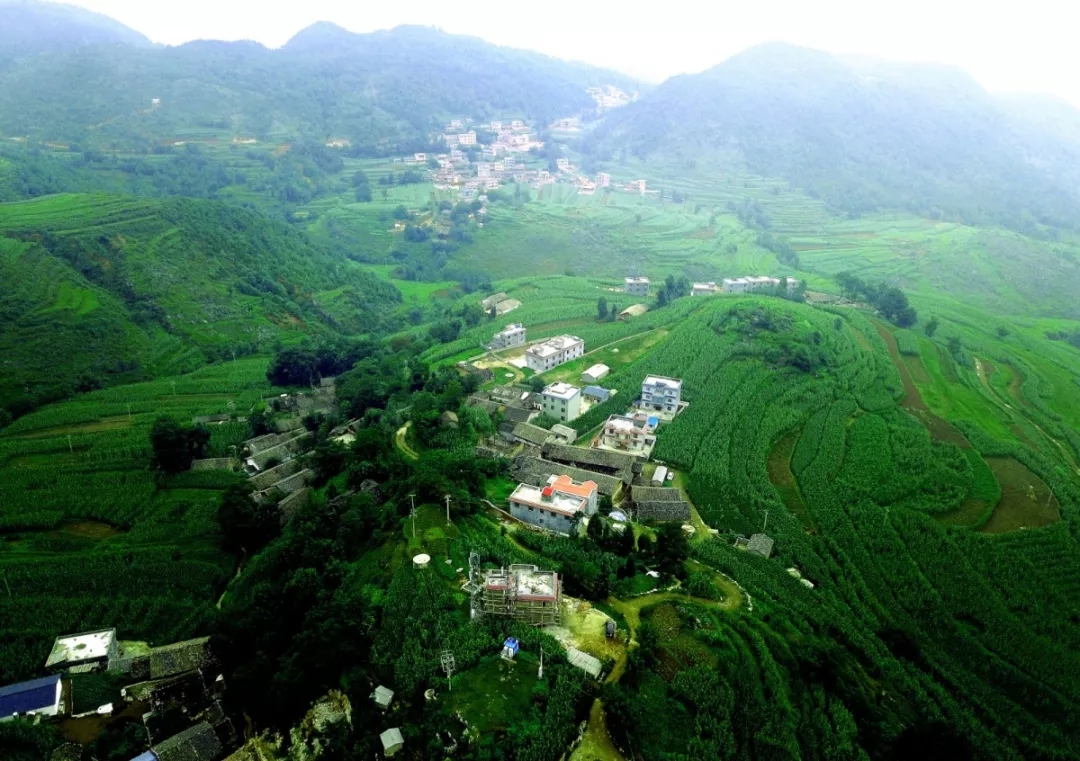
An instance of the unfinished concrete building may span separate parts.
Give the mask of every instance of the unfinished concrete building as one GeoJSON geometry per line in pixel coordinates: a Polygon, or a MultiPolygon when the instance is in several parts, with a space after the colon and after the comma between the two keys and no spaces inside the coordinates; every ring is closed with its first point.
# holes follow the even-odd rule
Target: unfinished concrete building
{"type": "Polygon", "coordinates": [[[472,581],[478,594],[474,598],[478,604],[476,610],[483,615],[507,616],[527,624],[538,626],[559,623],[561,594],[558,574],[551,571],[543,571],[534,565],[516,564],[507,568],[478,570],[478,577],[472,581]]]}

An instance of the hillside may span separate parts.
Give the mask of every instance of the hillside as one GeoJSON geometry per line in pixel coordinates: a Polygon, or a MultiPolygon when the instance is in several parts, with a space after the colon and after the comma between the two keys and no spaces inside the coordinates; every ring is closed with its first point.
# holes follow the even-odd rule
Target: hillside
{"type": "Polygon", "coordinates": [[[123,196],[63,195],[0,206],[0,308],[4,315],[0,339],[5,359],[0,371],[1,404],[19,412],[48,399],[113,382],[193,369],[206,361],[269,351],[280,340],[291,341],[310,334],[361,332],[378,329],[401,298],[397,290],[284,225],[251,212],[213,202],[177,199],[150,201],[123,196]],[[313,293],[331,289],[352,292],[349,316],[336,318],[315,304],[313,293]]]}
{"type": "Polygon", "coordinates": [[[591,108],[586,87],[611,83],[633,88],[629,79],[618,74],[421,27],[405,27],[361,36],[324,22],[304,30],[280,50],[269,50],[255,43],[199,41],[172,48],[143,49],[132,47],[70,51],[46,59],[19,59],[0,74],[0,134],[27,135],[34,139],[108,146],[149,147],[167,139],[201,133],[287,139],[302,136],[322,141],[330,137],[351,141],[357,151],[384,152],[392,146],[426,146],[429,134],[451,117],[523,117],[542,122],[591,108]]]}
{"type": "Polygon", "coordinates": [[[675,77],[609,117],[598,132],[596,150],[610,154],[623,148],[641,157],[668,158],[727,171],[745,169],[768,176],[781,177],[843,211],[856,214],[882,209],[904,209],[929,217],[944,217],[977,224],[997,223],[1032,232],[1041,224],[1075,227],[1080,200],[1075,189],[1080,172],[1080,144],[1021,115],[1012,102],[993,98],[963,71],[944,67],[843,60],[825,53],[779,44],[754,47],[703,73],[675,77]]]}
{"type": "Polygon", "coordinates": [[[54,53],[82,46],[126,45],[146,47],[152,44],[145,36],[106,16],[72,6],[28,0],[0,0],[0,61],[19,56],[54,53]]]}

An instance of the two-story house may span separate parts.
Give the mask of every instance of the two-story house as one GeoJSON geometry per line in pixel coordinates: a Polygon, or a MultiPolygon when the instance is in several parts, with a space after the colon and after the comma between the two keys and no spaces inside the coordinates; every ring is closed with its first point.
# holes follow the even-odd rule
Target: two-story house
{"type": "Polygon", "coordinates": [[[660,411],[670,414],[675,414],[681,401],[681,391],[682,383],[681,379],[676,379],[659,376],[649,375],[644,380],[642,385],[641,404],[643,408],[660,411]]]}

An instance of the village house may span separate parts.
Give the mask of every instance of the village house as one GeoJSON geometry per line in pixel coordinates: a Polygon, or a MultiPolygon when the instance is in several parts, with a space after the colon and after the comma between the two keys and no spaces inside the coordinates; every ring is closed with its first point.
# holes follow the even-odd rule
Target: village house
{"type": "Polygon", "coordinates": [[[541,406],[543,413],[563,422],[570,422],[580,416],[581,395],[579,388],[563,382],[557,382],[546,387],[541,394],[541,406]]]}
{"type": "Polygon", "coordinates": [[[799,281],[794,278],[776,278],[765,276],[752,276],[723,280],[723,292],[728,293],[746,293],[766,289],[774,289],[783,285],[788,292],[794,291],[799,285],[799,281]]]}
{"type": "Polygon", "coordinates": [[[481,302],[482,309],[486,312],[508,297],[505,292],[498,292],[483,299],[481,302]]]}
{"type": "Polygon", "coordinates": [[[568,171],[570,167],[569,159],[563,158],[557,158],[556,161],[556,166],[559,171],[568,171]]]}
{"type": "Polygon", "coordinates": [[[604,188],[609,187],[611,183],[611,179],[610,174],[601,172],[600,172],[595,175],[595,183],[597,187],[604,188]]]}
{"type": "Polygon", "coordinates": [[[573,131],[580,128],[580,119],[577,117],[564,117],[557,120],[550,125],[550,129],[560,131],[573,131]]]}
{"type": "Polygon", "coordinates": [[[609,374],[610,368],[604,364],[595,364],[582,373],[582,382],[590,384],[595,384],[609,374]]]}
{"type": "Polygon", "coordinates": [[[466,146],[477,144],[476,133],[470,130],[470,131],[457,135],[457,140],[458,144],[466,146]]]}
{"type": "Polygon", "coordinates": [[[635,317],[639,317],[648,312],[648,305],[644,303],[632,305],[621,311],[617,316],[617,320],[624,321],[635,317]]]}
{"type": "Polygon", "coordinates": [[[514,564],[507,568],[479,570],[466,589],[472,592],[479,592],[474,609],[478,614],[504,616],[531,625],[538,626],[558,623],[560,616],[561,585],[558,573],[542,570],[538,566],[525,564],[514,564]]]}
{"type": "Polygon", "coordinates": [[[602,403],[608,401],[611,395],[610,390],[594,385],[588,385],[582,391],[583,397],[587,398],[594,403],[602,403]]]}
{"type": "Polygon", "coordinates": [[[526,352],[526,366],[537,374],[584,355],[584,341],[579,337],[567,335],[552,338],[542,343],[529,348],[526,352]]]}
{"type": "Polygon", "coordinates": [[[692,296],[707,295],[712,295],[716,293],[718,289],[717,283],[711,281],[704,283],[693,283],[691,293],[692,296]]]}
{"type": "Polygon", "coordinates": [[[626,293],[641,296],[648,296],[650,291],[650,281],[648,277],[626,277],[624,280],[624,289],[626,293]]]}
{"type": "Polygon", "coordinates": [[[64,671],[70,674],[83,673],[105,669],[119,654],[115,628],[57,637],[44,668],[53,671],[64,671]]]}
{"type": "Polygon", "coordinates": [[[510,128],[515,131],[525,130],[526,126],[522,120],[513,120],[510,124],[510,128]]]}
{"type": "Polygon", "coordinates": [[[491,121],[489,124],[489,130],[496,133],[502,131],[503,127],[503,123],[500,121],[491,121]]]}
{"type": "Polygon", "coordinates": [[[490,345],[493,350],[504,349],[524,345],[526,341],[526,328],[520,323],[513,323],[497,333],[493,337],[490,345]]]}
{"type": "Polygon", "coordinates": [[[599,439],[600,446],[636,453],[651,451],[656,441],[655,431],[659,424],[659,420],[655,417],[639,413],[631,416],[625,415],[611,415],[605,423],[599,439]]]}
{"type": "Polygon", "coordinates": [[[593,480],[577,484],[567,475],[561,474],[550,479],[546,486],[539,487],[521,483],[508,499],[513,517],[532,525],[562,534],[570,534],[579,519],[596,513],[598,486],[593,480]]]}
{"type": "Polygon", "coordinates": [[[413,160],[417,163],[423,163],[427,162],[428,158],[427,153],[414,153],[413,160]]]}
{"type": "Polygon", "coordinates": [[[681,399],[682,380],[660,376],[649,375],[643,380],[641,398],[641,406],[645,408],[664,412],[668,414],[675,414],[678,410],[681,399]]]}
{"type": "Polygon", "coordinates": [[[462,120],[458,119],[454,119],[449,122],[448,129],[452,130],[459,129],[463,128],[463,124],[462,120]]]}
{"type": "Polygon", "coordinates": [[[0,688],[0,723],[19,717],[57,716],[61,712],[62,690],[62,682],[59,674],[37,679],[0,688]]]}

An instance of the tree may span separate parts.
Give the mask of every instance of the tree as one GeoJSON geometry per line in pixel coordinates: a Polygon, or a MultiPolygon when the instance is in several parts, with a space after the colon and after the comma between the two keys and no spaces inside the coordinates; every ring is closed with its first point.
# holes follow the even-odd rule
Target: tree
{"type": "Polygon", "coordinates": [[[932,317],[925,325],[924,330],[927,337],[932,338],[939,326],[939,321],[936,317],[932,317]]]}
{"type": "Polygon", "coordinates": [[[267,379],[273,384],[279,386],[309,386],[319,380],[318,363],[318,358],[314,350],[303,348],[290,348],[279,352],[272,361],[267,371],[267,379]]]}
{"type": "Polygon", "coordinates": [[[538,376],[533,376],[528,380],[530,388],[535,392],[538,393],[542,392],[546,385],[545,381],[538,376]]]}
{"type": "Polygon", "coordinates": [[[678,523],[665,523],[657,533],[656,554],[656,562],[661,572],[672,576],[681,576],[685,573],[683,564],[689,553],[689,545],[686,535],[678,523]]]}
{"type": "Polygon", "coordinates": [[[658,307],[663,307],[667,305],[668,301],[667,292],[665,289],[661,289],[658,294],[658,307]]]}
{"type": "Polygon", "coordinates": [[[155,467],[169,473],[181,472],[189,469],[193,460],[204,456],[210,439],[210,431],[203,425],[185,426],[168,417],[160,417],[155,420],[150,433],[150,440],[153,453],[153,462],[155,467]]]}
{"type": "Polygon", "coordinates": [[[996,330],[997,336],[1003,339],[1007,337],[1010,333],[1010,331],[1007,327],[1003,326],[999,326],[996,330]]]}
{"type": "Polygon", "coordinates": [[[598,300],[597,305],[598,320],[602,321],[606,320],[608,316],[608,305],[605,297],[601,296],[598,300]]]}
{"type": "Polygon", "coordinates": [[[252,555],[260,550],[280,535],[281,523],[279,511],[275,505],[258,503],[251,499],[252,488],[246,483],[231,485],[222,495],[218,511],[218,521],[224,535],[224,545],[227,550],[233,552],[244,551],[252,555]]]}
{"type": "Polygon", "coordinates": [[[960,338],[956,336],[948,337],[948,350],[954,357],[958,357],[962,351],[962,343],[960,338]]]}

